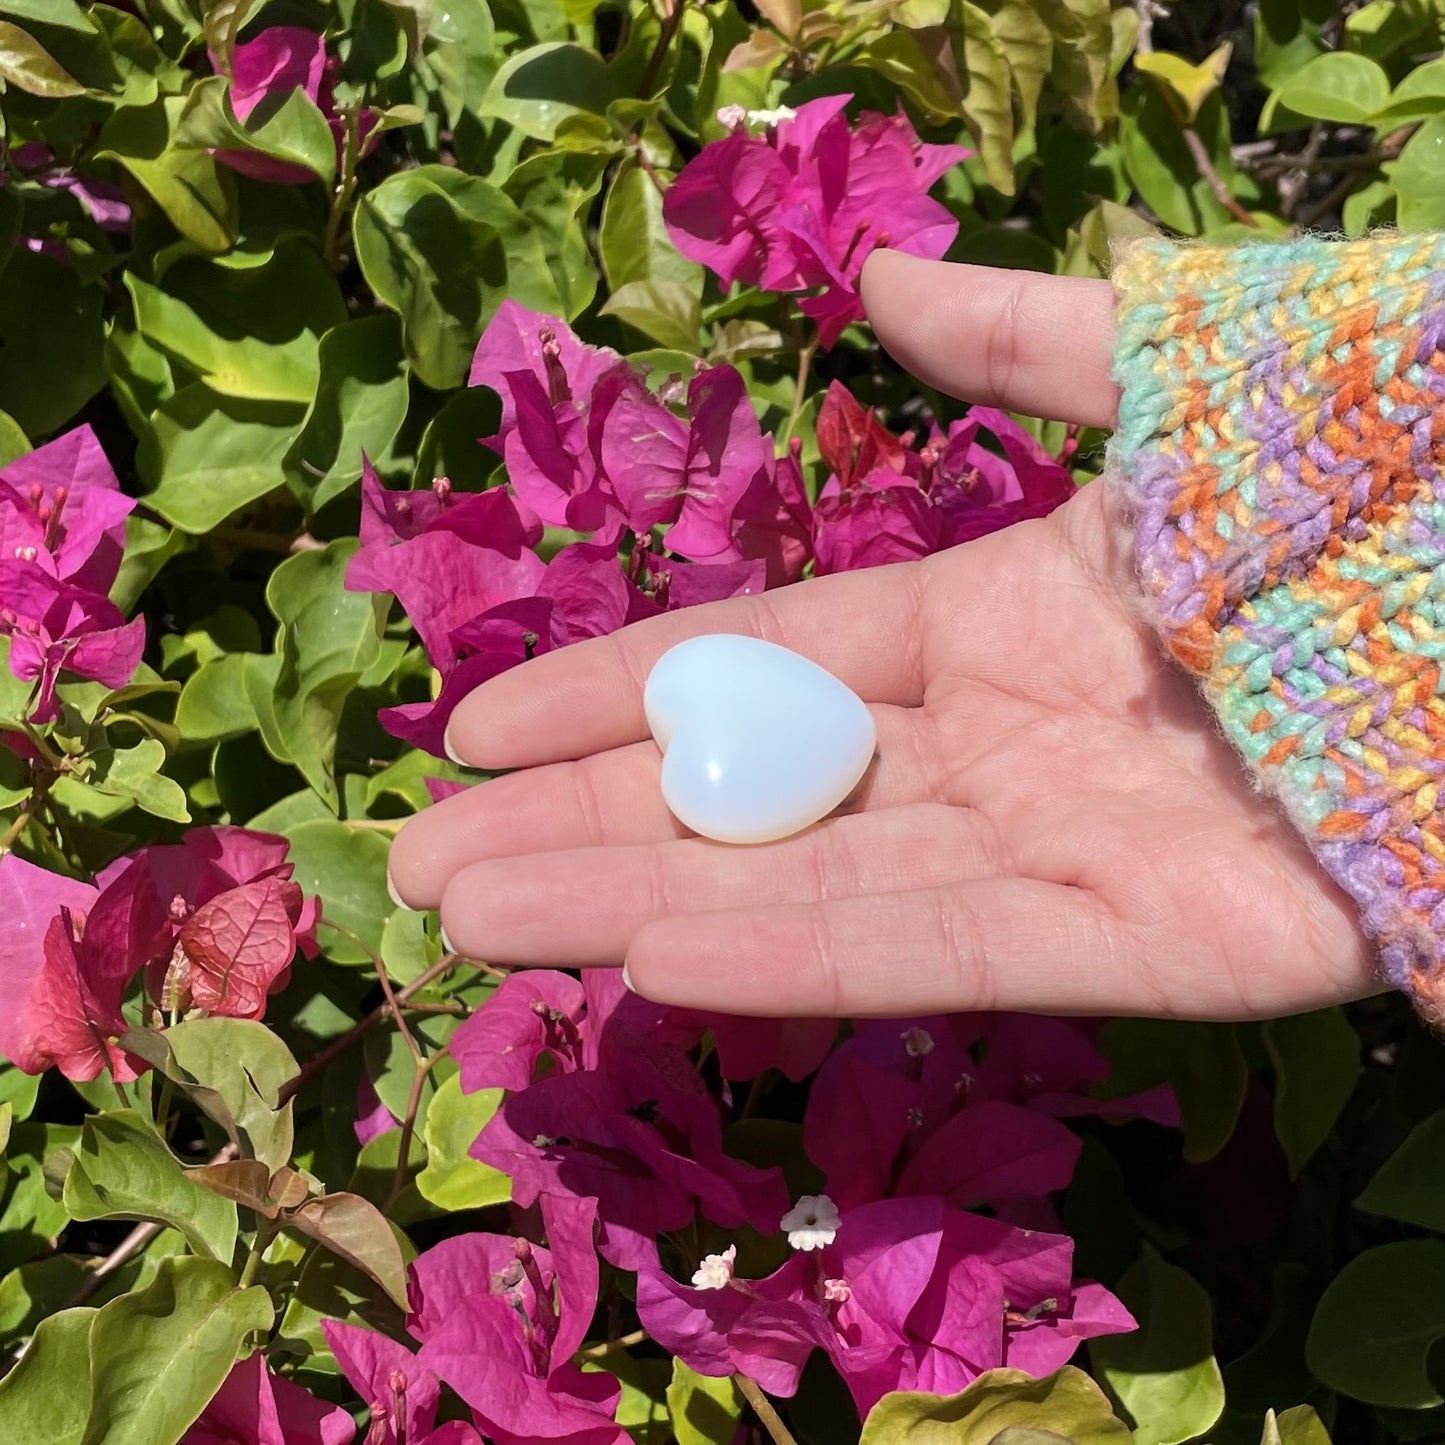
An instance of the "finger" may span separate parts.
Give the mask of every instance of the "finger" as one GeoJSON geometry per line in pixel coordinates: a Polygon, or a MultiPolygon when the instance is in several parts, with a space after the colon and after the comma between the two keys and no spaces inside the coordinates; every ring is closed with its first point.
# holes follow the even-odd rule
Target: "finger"
{"type": "MultiPolygon", "coordinates": [[[[663,803],[660,782],[661,752],[649,740],[572,761],[520,771],[481,784],[423,811],[399,830],[387,861],[391,890],[405,905],[419,909],[437,907],[450,880],[463,868],[491,859],[593,848],[604,849],[660,843],[690,836],[663,803]]],[[[872,707],[878,739],[875,763],[844,807],[850,811],[893,807],[934,797],[937,786],[931,760],[938,754],[932,722],[920,709],[872,707]]]]}
{"type": "Polygon", "coordinates": [[[696,634],[730,632],[756,636],[811,657],[869,702],[916,706],[922,698],[920,603],[921,572],[913,563],[827,577],[770,593],[684,609],[540,656],[483,684],[457,706],[447,730],[447,749],[461,761],[493,771],[575,758],[624,745],[648,736],[641,696],[651,666],[668,648],[696,634]]]}
{"type": "Polygon", "coordinates": [[[1033,415],[1105,427],[1113,425],[1119,392],[1110,378],[1110,350],[1113,334],[1113,289],[1107,281],[926,261],[898,252],[879,251],[870,256],[861,275],[861,292],[867,314],[885,348],[900,364],[925,383],[955,396],[1033,415]]]}
{"type": "Polygon", "coordinates": [[[565,967],[621,964],[636,933],[655,919],[725,910],[746,899],[749,909],[892,892],[996,874],[1005,856],[995,826],[979,812],[926,803],[828,819],[802,834],[774,844],[740,848],[692,839],[628,847],[594,848],[494,860],[469,867],[455,874],[441,902],[441,920],[450,946],[464,955],[497,963],[565,967]]]}
{"type": "Polygon", "coordinates": [[[630,984],[654,1002],[760,1016],[886,1017],[966,1010],[1041,1010],[1056,1014],[1127,1010],[1123,959],[1130,953],[1124,927],[1086,891],[1029,879],[993,877],[892,894],[777,905],[664,918],[641,928],[625,955],[630,984]]]}

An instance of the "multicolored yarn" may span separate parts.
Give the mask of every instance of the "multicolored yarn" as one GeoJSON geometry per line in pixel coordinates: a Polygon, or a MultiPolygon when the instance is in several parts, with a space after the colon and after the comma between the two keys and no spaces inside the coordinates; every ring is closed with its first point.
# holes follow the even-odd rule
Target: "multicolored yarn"
{"type": "Polygon", "coordinates": [[[1124,390],[1110,468],[1133,531],[1134,562],[1150,614],[1171,655],[1197,676],[1227,736],[1247,761],[1261,789],[1276,795],[1326,871],[1355,898],[1388,982],[1408,992],[1431,1021],[1445,1025],[1445,728],[1441,662],[1445,649],[1445,237],[1387,235],[1351,242],[1310,239],[1221,248],[1141,240],[1117,253],[1118,335],[1114,374],[1124,390]]]}

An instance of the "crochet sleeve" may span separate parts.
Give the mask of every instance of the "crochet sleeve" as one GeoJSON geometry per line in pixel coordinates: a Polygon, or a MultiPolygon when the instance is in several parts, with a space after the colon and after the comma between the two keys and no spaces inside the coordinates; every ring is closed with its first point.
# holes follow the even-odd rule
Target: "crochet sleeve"
{"type": "Polygon", "coordinates": [[[1322,866],[1356,901],[1388,982],[1410,994],[1427,1019],[1445,1025],[1445,700],[1441,696],[1445,545],[1445,237],[1381,235],[1358,241],[1257,242],[1226,248],[1135,241],[1115,256],[1118,327],[1114,371],[1123,393],[1106,486],[1131,539],[1136,580],[1150,620],[1173,659],[1195,675],[1222,728],[1263,791],[1276,796],[1322,866]]]}

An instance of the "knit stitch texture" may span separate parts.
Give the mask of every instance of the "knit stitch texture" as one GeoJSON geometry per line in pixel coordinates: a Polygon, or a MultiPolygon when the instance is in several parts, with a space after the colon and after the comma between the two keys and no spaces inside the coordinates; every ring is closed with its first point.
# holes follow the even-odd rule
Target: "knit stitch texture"
{"type": "Polygon", "coordinates": [[[1325,870],[1356,899],[1388,982],[1408,992],[1432,1023],[1445,1024],[1445,701],[1441,695],[1445,624],[1445,237],[1387,235],[1351,242],[1309,239],[1218,248],[1145,240],[1120,249],[1115,258],[1118,328],[1114,374],[1123,391],[1109,480],[1129,522],[1137,577],[1152,621],[1172,657],[1196,675],[1222,727],[1264,790],[1277,796],[1325,870]]]}

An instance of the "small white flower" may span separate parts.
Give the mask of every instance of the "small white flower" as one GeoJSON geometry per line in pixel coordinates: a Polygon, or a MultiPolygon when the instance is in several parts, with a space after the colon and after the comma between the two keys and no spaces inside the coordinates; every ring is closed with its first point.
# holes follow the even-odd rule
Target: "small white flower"
{"type": "Polygon", "coordinates": [[[839,1212],[831,1198],[825,1194],[816,1196],[802,1196],[780,1221],[780,1229],[786,1231],[789,1245],[796,1250],[809,1251],[823,1248],[833,1243],[841,1223],[839,1212]]]}
{"type": "Polygon", "coordinates": [[[701,1290],[718,1290],[726,1288],[733,1278],[736,1249],[736,1245],[731,1245],[722,1254],[712,1254],[705,1257],[697,1271],[692,1275],[692,1287],[701,1290]]]}
{"type": "Polygon", "coordinates": [[[823,1294],[825,1301],[841,1303],[846,1302],[851,1298],[851,1288],[847,1281],[840,1278],[830,1278],[823,1281],[823,1294]]]}
{"type": "Polygon", "coordinates": [[[781,106],[774,109],[764,109],[746,111],[746,120],[750,125],[759,126],[772,126],[796,118],[797,112],[792,108],[785,106],[781,106]]]}
{"type": "Polygon", "coordinates": [[[720,108],[715,115],[719,124],[730,130],[744,123],[747,113],[745,107],[739,104],[732,104],[720,108]]]}
{"type": "Polygon", "coordinates": [[[910,1058],[921,1058],[932,1052],[935,1046],[932,1035],[922,1027],[912,1027],[900,1035],[907,1053],[910,1058]]]}

